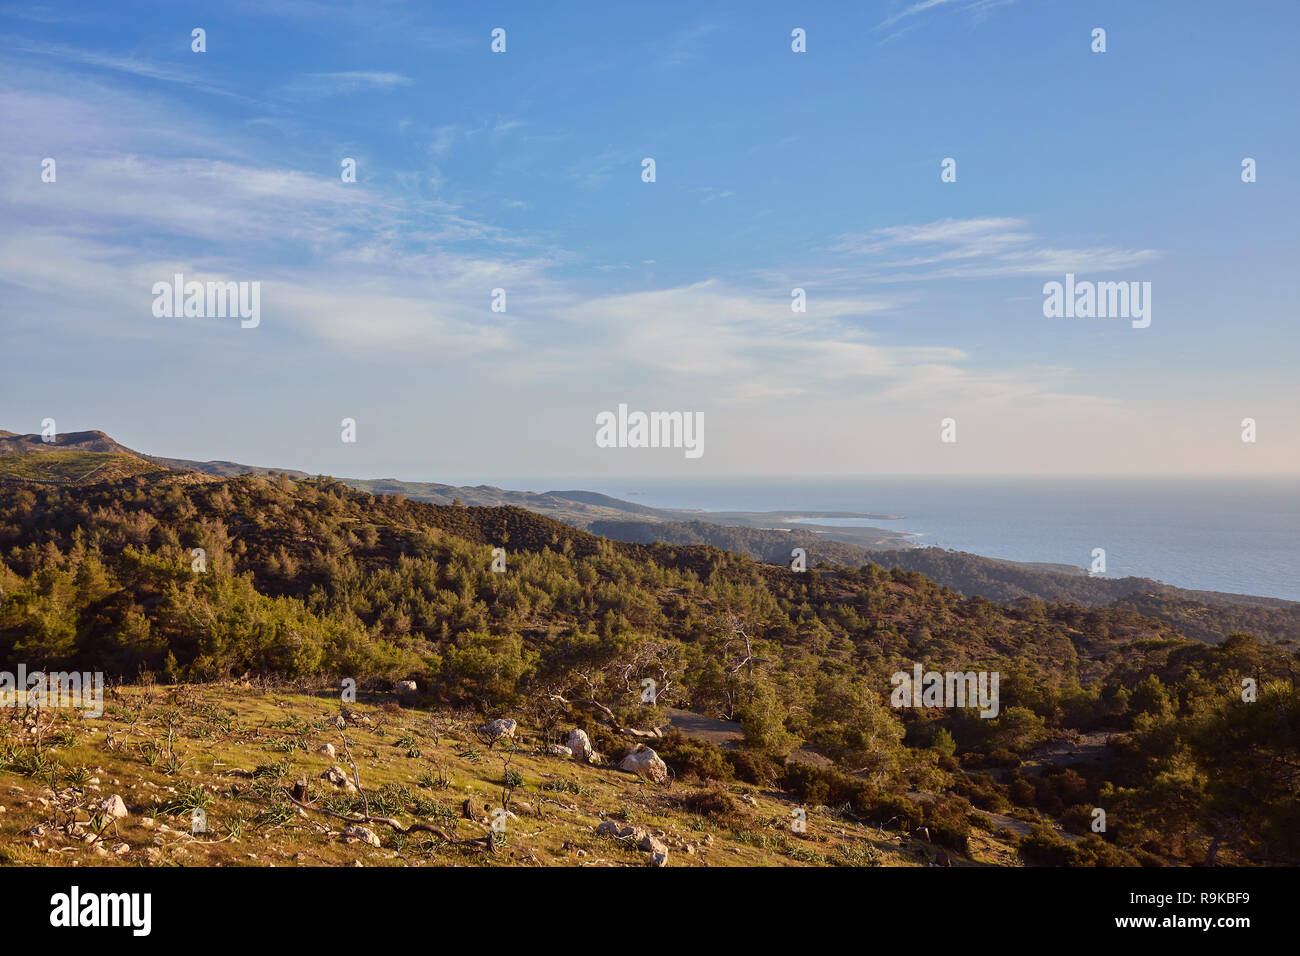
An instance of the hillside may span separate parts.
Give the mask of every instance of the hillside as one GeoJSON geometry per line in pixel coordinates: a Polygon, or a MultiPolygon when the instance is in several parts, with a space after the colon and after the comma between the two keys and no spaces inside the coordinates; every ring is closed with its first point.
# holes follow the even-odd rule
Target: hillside
{"type": "MultiPolygon", "coordinates": [[[[707,545],[787,567],[792,547],[804,547],[811,561],[857,566],[870,561],[885,567],[916,571],[966,597],[981,597],[1004,605],[1024,600],[1077,604],[1087,608],[1123,607],[1169,623],[1188,637],[1214,644],[1241,630],[1270,642],[1300,642],[1300,603],[1273,598],[1176,588],[1151,579],[1090,577],[1081,568],[1007,561],[940,549],[910,547],[900,534],[875,528],[821,525],[807,519],[818,517],[890,518],[895,516],[837,512],[704,512],[652,508],[590,491],[564,490],[540,493],[508,490],[486,485],[464,486],[385,479],[339,479],[356,490],[443,505],[522,508],[610,539],[640,544],[707,545]]],[[[61,435],[55,443],[44,443],[39,436],[0,432],[0,479],[87,483],[149,473],[159,468],[221,477],[286,475],[297,480],[309,477],[305,472],[252,466],[226,461],[200,461],[144,455],[130,450],[98,430],[61,435]]]]}
{"type": "Polygon", "coordinates": [[[207,685],[118,690],[102,719],[56,719],[48,729],[56,742],[46,753],[66,769],[55,791],[22,751],[0,749],[0,835],[0,865],[181,866],[433,866],[439,865],[644,867],[652,857],[636,842],[599,833],[602,823],[646,831],[664,851],[665,866],[925,866],[943,855],[960,866],[1015,863],[1015,835],[996,835],[991,821],[973,832],[962,855],[900,832],[886,832],[829,807],[807,807],[805,831],[793,832],[789,821],[798,801],[750,784],[683,781],[664,788],[636,775],[548,753],[546,740],[532,728],[489,748],[477,720],[467,713],[432,713],[381,693],[342,708],[326,694],[207,685]],[[366,798],[322,778],[335,766],[353,774],[342,749],[347,739],[366,798]],[[98,802],[121,795],[125,816],[100,829],[90,812],[98,802]],[[360,817],[367,807],[404,827],[429,826],[409,833],[380,822],[351,824],[328,813],[360,817]],[[299,810],[289,799],[298,780],[313,811],[299,810]],[[492,832],[490,812],[498,807],[509,812],[499,833],[492,832]],[[350,716],[346,736],[334,724],[341,710],[350,716]],[[201,810],[205,832],[194,833],[194,810],[201,810]],[[115,736],[124,744],[104,747],[102,741],[115,736]],[[83,825],[63,826],[70,815],[83,825]]]}
{"type": "MultiPolygon", "coordinates": [[[[351,678],[375,693],[412,679],[420,714],[516,719],[529,748],[548,746],[577,726],[615,765],[639,743],[651,742],[673,779],[648,791],[657,802],[712,788],[756,787],[779,795],[771,808],[839,806],[842,821],[869,824],[897,837],[921,828],[955,860],[1010,861],[974,839],[997,819],[1018,820],[1030,832],[997,838],[1021,863],[1300,862],[1300,814],[1296,807],[1300,697],[1288,681],[1296,654],[1241,634],[1211,647],[1130,608],[1089,609],[1033,601],[1009,607],[959,595],[911,571],[836,567],[798,573],[712,548],[615,543],[522,509],[445,506],[365,494],[328,480],[203,477],[157,473],[87,487],[0,482],[0,647],[7,660],[105,672],[110,683],[160,680],[218,685],[246,674],[309,694],[351,678]],[[938,670],[997,671],[999,715],[985,720],[966,708],[891,708],[891,674],[917,664],[938,670]],[[741,739],[728,747],[664,731],[668,708],[734,724],[741,739]],[[1104,837],[1062,840],[1061,828],[1085,834],[1097,805],[1112,822],[1104,837]],[[1169,804],[1167,771],[1175,757],[1180,772],[1177,810],[1169,804]],[[1258,704],[1240,699],[1244,676],[1258,684],[1258,704]],[[493,547],[505,551],[505,570],[493,571],[493,547]],[[642,699],[647,678],[657,695],[642,699]]],[[[681,833],[694,811],[656,802],[658,828],[681,833]]],[[[255,792],[258,814],[296,813],[273,786],[255,792]]],[[[14,737],[4,753],[20,774],[32,759],[14,737]]],[[[134,736],[138,746],[163,732],[159,713],[134,736]]],[[[286,753],[285,780],[305,769],[289,738],[286,753]]],[[[244,694],[237,687],[207,699],[219,712],[244,694]]],[[[542,765],[526,763],[525,788],[546,783],[542,765]]],[[[129,767],[140,787],[157,747],[129,767]]],[[[394,792],[394,813],[424,806],[394,792]]],[[[299,716],[316,723],[332,711],[326,708],[299,716]]],[[[236,767],[262,758],[244,749],[236,767]]],[[[615,797],[607,790],[585,812],[615,797]]]]}
{"type": "Polygon", "coordinates": [[[39,434],[17,434],[0,430],[0,456],[23,455],[34,453],[59,452],[105,453],[140,458],[144,457],[118,443],[102,431],[92,430],[54,435],[53,440],[47,441],[39,434]]]}

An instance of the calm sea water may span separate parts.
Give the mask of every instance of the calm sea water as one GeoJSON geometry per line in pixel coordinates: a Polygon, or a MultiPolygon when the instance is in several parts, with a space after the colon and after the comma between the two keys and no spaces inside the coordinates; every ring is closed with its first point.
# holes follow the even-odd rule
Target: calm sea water
{"type": "Polygon", "coordinates": [[[557,488],[584,488],[653,507],[743,511],[793,510],[856,511],[899,516],[897,520],[870,520],[862,524],[914,533],[916,542],[1006,559],[1089,566],[1093,547],[1106,549],[1107,577],[1144,576],[1177,586],[1300,600],[1300,478],[1106,477],[1098,478],[898,477],[738,480],[599,479],[589,477],[505,485],[539,491],[557,488]]]}

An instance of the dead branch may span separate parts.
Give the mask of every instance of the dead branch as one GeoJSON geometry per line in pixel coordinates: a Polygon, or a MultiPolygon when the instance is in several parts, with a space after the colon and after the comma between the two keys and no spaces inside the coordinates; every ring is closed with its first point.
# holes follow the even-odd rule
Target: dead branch
{"type": "Polygon", "coordinates": [[[567,699],[557,694],[551,694],[550,698],[566,706],[573,707],[579,707],[597,711],[603,715],[610,728],[619,734],[639,738],[653,738],[657,739],[663,737],[662,732],[658,727],[647,730],[624,727],[619,722],[611,709],[595,700],[586,698],[567,699]]]}
{"type": "Polygon", "coordinates": [[[496,851],[492,835],[468,840],[456,840],[443,829],[434,825],[420,822],[413,823],[408,826],[393,818],[372,816],[367,813],[365,816],[339,813],[298,800],[288,788],[281,788],[282,794],[292,803],[303,810],[336,818],[349,823],[361,825],[375,823],[385,824],[399,833],[407,835],[419,832],[431,833],[446,843],[452,845],[477,846],[489,852],[496,851]]]}

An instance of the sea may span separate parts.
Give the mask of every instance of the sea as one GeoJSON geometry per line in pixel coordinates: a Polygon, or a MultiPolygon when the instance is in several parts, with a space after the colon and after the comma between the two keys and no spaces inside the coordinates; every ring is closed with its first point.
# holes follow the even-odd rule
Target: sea
{"type": "Polygon", "coordinates": [[[852,523],[909,533],[914,543],[1024,562],[1047,562],[1091,568],[1094,548],[1105,549],[1106,577],[1141,576],[1179,587],[1300,600],[1300,476],[1208,477],[1199,476],[1103,477],[935,477],[638,479],[587,477],[516,479],[500,485],[521,490],[585,489],[651,507],[716,511],[850,511],[891,516],[871,519],[817,519],[820,524],[852,523]]]}

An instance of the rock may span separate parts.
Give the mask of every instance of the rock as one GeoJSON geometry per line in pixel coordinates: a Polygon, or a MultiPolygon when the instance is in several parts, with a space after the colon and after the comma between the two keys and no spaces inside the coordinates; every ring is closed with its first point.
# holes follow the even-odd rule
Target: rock
{"type": "Polygon", "coordinates": [[[548,747],[548,754],[553,756],[572,757],[573,753],[572,749],[566,746],[557,744],[553,744],[548,747]]]}
{"type": "Polygon", "coordinates": [[[415,681],[409,680],[403,680],[395,683],[394,687],[394,691],[399,694],[413,694],[417,692],[417,685],[415,681]]]}
{"type": "Polygon", "coordinates": [[[517,725],[513,719],[494,719],[483,726],[482,730],[488,737],[494,744],[497,740],[505,738],[514,739],[517,725]]]}
{"type": "Polygon", "coordinates": [[[123,800],[117,795],[112,795],[94,805],[96,811],[103,814],[110,819],[116,820],[128,816],[128,810],[123,800]]]}
{"type": "Polygon", "coordinates": [[[337,755],[334,746],[330,743],[326,743],[319,747],[316,752],[322,754],[331,759],[337,755]]]}
{"type": "Polygon", "coordinates": [[[646,833],[639,842],[638,846],[641,850],[655,854],[662,854],[666,857],[668,850],[667,846],[660,840],[654,836],[646,833]]]}
{"type": "Polygon", "coordinates": [[[660,784],[666,783],[668,779],[668,768],[664,762],[654,750],[642,744],[638,744],[635,749],[620,762],[619,769],[641,775],[655,783],[660,784]]]}
{"type": "Polygon", "coordinates": [[[596,827],[596,835],[609,836],[619,839],[634,839],[639,842],[648,835],[643,828],[631,825],[624,826],[612,820],[605,820],[596,827]]]}
{"type": "Polygon", "coordinates": [[[652,853],[649,861],[651,866],[657,868],[666,867],[668,858],[667,851],[663,852],[656,852],[652,853]]]}
{"type": "Polygon", "coordinates": [[[333,765],[319,777],[349,793],[355,792],[356,788],[347,774],[341,767],[333,765]]]}
{"type": "Polygon", "coordinates": [[[571,751],[575,760],[586,763],[593,764],[599,763],[599,756],[593,749],[589,738],[585,731],[575,728],[569,733],[566,744],[571,751]]]}
{"type": "Polygon", "coordinates": [[[633,843],[640,849],[646,852],[667,854],[667,847],[655,837],[642,827],[635,825],[623,826],[611,820],[606,820],[597,826],[596,833],[603,836],[609,836],[624,842],[633,843]]]}
{"type": "Polygon", "coordinates": [[[355,824],[351,824],[343,830],[342,838],[345,843],[363,842],[374,847],[380,847],[381,843],[377,835],[367,827],[355,824]]]}
{"type": "Polygon", "coordinates": [[[111,848],[112,854],[121,855],[125,854],[130,851],[130,847],[126,842],[114,844],[111,848]]]}

